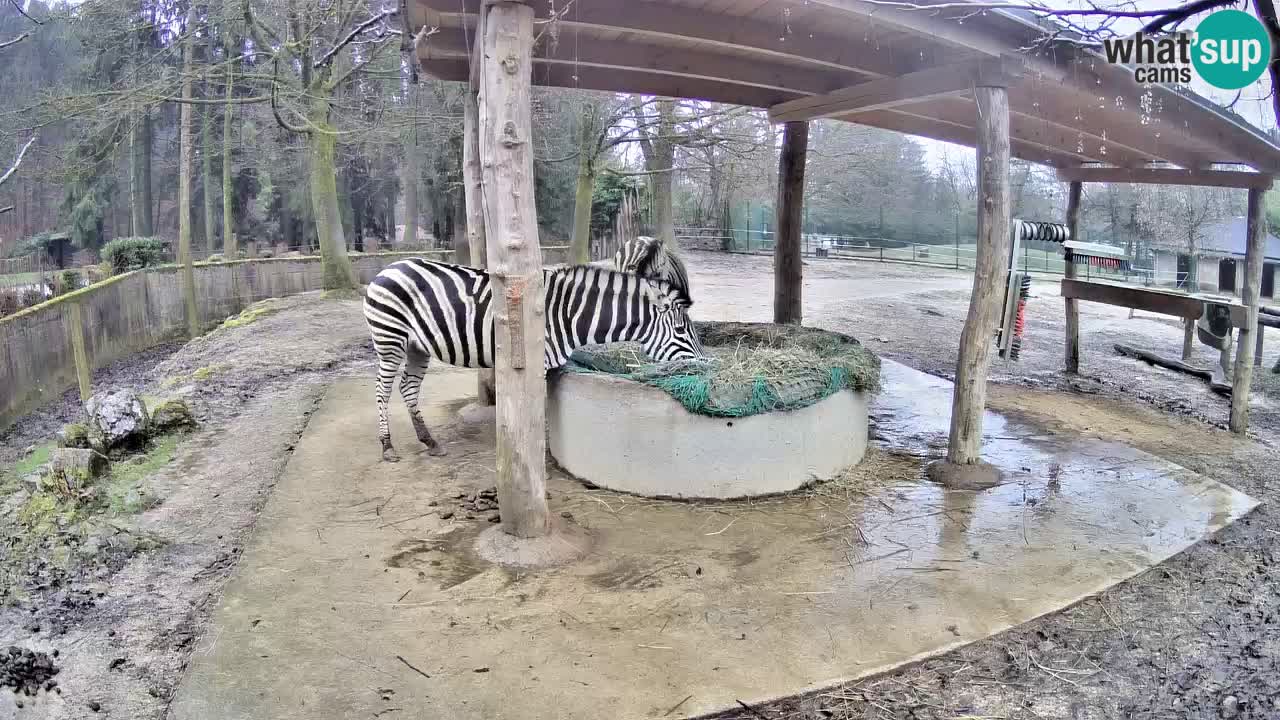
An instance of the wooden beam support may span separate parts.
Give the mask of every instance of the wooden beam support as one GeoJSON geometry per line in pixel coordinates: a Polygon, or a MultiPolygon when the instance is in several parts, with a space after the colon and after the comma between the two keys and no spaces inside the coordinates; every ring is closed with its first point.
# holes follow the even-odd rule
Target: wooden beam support
{"type": "Polygon", "coordinates": [[[1006,88],[985,86],[974,89],[977,102],[978,228],[974,282],[967,318],[961,335],[952,406],[947,462],[956,465],[973,465],[979,463],[984,408],[993,334],[999,316],[1008,265],[1010,210],[1009,158],[1010,154],[1008,97],[1006,88]]]}
{"type": "MultiPolygon", "coordinates": [[[[1080,362],[1079,313],[1077,300],[1073,298],[1065,298],[1065,346],[1065,370],[1071,374],[1078,374],[1080,362]]],[[[1079,215],[1082,196],[1082,183],[1072,181],[1069,185],[1068,200],[1066,212],[1066,225],[1072,240],[1078,240],[1079,215]]],[[[1068,249],[1065,259],[1064,273],[1065,279],[1074,279],[1076,273],[1075,264],[1068,249]]]]}
{"type": "Polygon", "coordinates": [[[1006,85],[1025,71],[1022,64],[1012,57],[980,60],[927,69],[894,77],[886,77],[822,94],[781,103],[769,108],[770,121],[774,123],[825,118],[884,109],[944,97],[964,94],[981,85],[1006,85]]]}
{"type": "Polygon", "coordinates": [[[1060,181],[1073,182],[1131,183],[1203,186],[1237,188],[1265,191],[1271,187],[1273,180],[1271,175],[1251,172],[1194,169],[1162,168],[1074,167],[1058,169],[1057,176],[1060,181]]]}
{"type": "Polygon", "coordinates": [[[802,232],[804,181],[807,154],[809,123],[804,121],[791,121],[784,124],[783,140],[779,162],[776,217],[775,263],[774,272],[774,322],[778,324],[800,324],[802,320],[802,232]]]}
{"type": "Polygon", "coordinates": [[[1186,294],[1167,290],[1076,279],[1064,279],[1061,283],[1061,293],[1062,297],[1123,307],[1181,318],[1198,319],[1204,311],[1204,300],[1186,294]]]}
{"type": "Polygon", "coordinates": [[[544,338],[545,316],[542,262],[535,205],[531,121],[531,59],[534,11],[530,6],[515,2],[499,2],[488,6],[482,39],[483,57],[478,102],[478,145],[482,175],[483,206],[496,341],[497,486],[503,532],[521,538],[541,537],[550,531],[549,514],[545,496],[546,466],[544,338]]]}
{"type": "MultiPolygon", "coordinates": [[[[464,180],[464,202],[466,214],[466,235],[470,253],[470,265],[481,269],[487,266],[487,251],[484,218],[484,205],[479,146],[478,89],[480,84],[479,70],[483,61],[476,61],[471,66],[475,72],[464,96],[463,172],[464,180]]],[[[483,406],[495,405],[495,374],[493,368],[480,368],[477,377],[477,403],[483,406]]],[[[481,47],[481,43],[475,43],[473,50],[478,58],[481,47]]]]}
{"type": "Polygon", "coordinates": [[[1248,196],[1247,229],[1247,240],[1244,283],[1240,295],[1241,301],[1247,310],[1247,319],[1238,329],[1238,344],[1232,378],[1232,393],[1229,426],[1234,433],[1243,434],[1247,432],[1249,415],[1249,398],[1254,364],[1255,342],[1253,334],[1262,332],[1258,322],[1261,280],[1265,247],[1266,230],[1265,219],[1265,189],[1250,189],[1248,196]]]}

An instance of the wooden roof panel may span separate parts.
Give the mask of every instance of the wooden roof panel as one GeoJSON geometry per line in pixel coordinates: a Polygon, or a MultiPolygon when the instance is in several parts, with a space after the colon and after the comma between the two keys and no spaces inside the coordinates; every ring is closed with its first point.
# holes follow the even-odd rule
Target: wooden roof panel
{"type": "MultiPolygon", "coordinates": [[[[1010,81],[1011,133],[1017,156],[1062,167],[1093,163],[1134,167],[1157,160],[1196,169],[1215,163],[1244,164],[1266,173],[1280,173],[1280,145],[1256,128],[1198,96],[1165,87],[1138,87],[1127,71],[1067,45],[1049,45],[1036,21],[999,11],[975,12],[950,5],[940,11],[910,11],[852,0],[593,0],[570,7],[558,21],[558,44],[542,43],[536,50],[536,83],[588,89],[680,97],[760,107],[812,95],[822,96],[814,107],[825,107],[828,92],[877,80],[876,90],[904,79],[888,102],[835,116],[855,122],[972,146],[975,109],[971,100],[956,97],[957,86],[912,103],[906,75],[918,79],[930,67],[954,75],[954,66],[982,58],[1004,64],[1014,57],[1021,76],[1010,81]],[[1033,56],[1020,48],[1041,47],[1033,56]]],[[[429,40],[421,54],[424,70],[445,79],[466,79],[465,26],[472,27],[482,0],[411,0],[410,21],[447,28],[429,40]]],[[[832,108],[858,108],[848,94],[832,108]]],[[[550,9],[539,2],[534,11],[545,20],[550,9]]]]}

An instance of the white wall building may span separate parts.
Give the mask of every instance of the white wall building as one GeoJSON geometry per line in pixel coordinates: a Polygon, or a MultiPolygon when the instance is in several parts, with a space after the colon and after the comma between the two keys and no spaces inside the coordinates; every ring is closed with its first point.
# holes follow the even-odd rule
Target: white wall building
{"type": "MultiPolygon", "coordinates": [[[[1196,291],[1238,295],[1243,284],[1245,251],[1247,243],[1247,218],[1240,217],[1207,226],[1194,260],[1187,251],[1170,248],[1155,248],[1155,282],[1160,285],[1185,287],[1191,273],[1191,262],[1196,262],[1196,291]]],[[[1271,298],[1275,296],[1276,267],[1280,264],[1280,239],[1268,233],[1264,245],[1265,249],[1261,291],[1262,298],[1271,298]]]]}

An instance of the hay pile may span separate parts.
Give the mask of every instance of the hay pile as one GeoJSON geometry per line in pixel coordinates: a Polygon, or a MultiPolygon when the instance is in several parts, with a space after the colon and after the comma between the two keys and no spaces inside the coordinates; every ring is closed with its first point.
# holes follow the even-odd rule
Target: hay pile
{"type": "Polygon", "coordinates": [[[879,359],[851,337],[813,328],[740,323],[696,323],[699,334],[712,360],[708,362],[677,362],[657,364],[647,358],[639,344],[627,343],[581,348],[573,354],[565,371],[607,373],[662,388],[693,413],[721,417],[738,417],[807,407],[843,389],[872,393],[879,389],[879,359]]]}

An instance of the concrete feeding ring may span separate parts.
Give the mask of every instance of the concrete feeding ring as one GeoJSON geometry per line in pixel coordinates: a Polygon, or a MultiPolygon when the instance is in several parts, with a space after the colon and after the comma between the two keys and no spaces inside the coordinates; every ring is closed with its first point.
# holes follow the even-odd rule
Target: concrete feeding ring
{"type": "Polygon", "coordinates": [[[606,489],[651,497],[686,499],[736,499],[791,492],[813,482],[832,479],[864,458],[868,441],[868,393],[844,388],[802,408],[736,417],[718,417],[690,412],[668,392],[649,384],[604,373],[565,372],[550,377],[547,413],[549,450],[560,467],[574,477],[606,489]]]}

